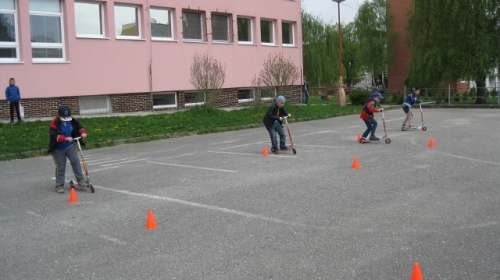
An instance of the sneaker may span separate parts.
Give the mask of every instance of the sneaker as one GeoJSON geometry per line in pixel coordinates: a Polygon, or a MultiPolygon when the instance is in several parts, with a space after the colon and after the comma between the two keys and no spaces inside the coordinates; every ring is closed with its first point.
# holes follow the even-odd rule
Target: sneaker
{"type": "Polygon", "coordinates": [[[408,126],[405,124],[403,124],[402,127],[406,128],[408,126]]]}
{"type": "Polygon", "coordinates": [[[288,150],[288,147],[286,146],[281,146],[280,149],[283,150],[288,150]]]}
{"type": "Polygon", "coordinates": [[[381,139],[375,136],[376,135],[371,135],[369,138],[369,140],[379,140],[381,139]]]}
{"type": "Polygon", "coordinates": [[[272,147],[271,150],[271,152],[277,154],[278,152],[278,148],[272,147]]]}
{"type": "Polygon", "coordinates": [[[64,186],[56,186],[55,189],[57,193],[64,193],[65,191],[63,187],[64,186]]]}
{"type": "Polygon", "coordinates": [[[83,188],[84,187],[86,186],[86,182],[83,180],[79,181],[78,182],[78,186],[83,188]]]}
{"type": "Polygon", "coordinates": [[[364,137],[363,136],[360,140],[360,143],[365,143],[370,142],[364,137]]]}

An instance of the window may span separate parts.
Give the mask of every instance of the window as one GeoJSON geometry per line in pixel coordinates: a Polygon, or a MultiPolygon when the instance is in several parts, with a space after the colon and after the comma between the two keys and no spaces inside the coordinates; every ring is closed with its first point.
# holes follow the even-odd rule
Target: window
{"type": "Polygon", "coordinates": [[[251,43],[253,42],[252,31],[252,20],[249,18],[239,17],[237,18],[238,38],[238,42],[241,43],[251,43]]]}
{"type": "Polygon", "coordinates": [[[282,22],[282,44],[285,45],[293,46],[294,44],[294,24],[290,22],[282,22]]]}
{"type": "Polygon", "coordinates": [[[110,100],[109,96],[91,96],[87,97],[80,97],[79,100],[80,114],[89,114],[104,113],[108,113],[111,111],[110,100]]]}
{"type": "Polygon", "coordinates": [[[166,108],[177,107],[177,97],[176,92],[161,92],[153,94],[153,108],[155,109],[166,108]]]}
{"type": "Polygon", "coordinates": [[[182,21],[183,25],[183,37],[185,41],[204,41],[205,38],[204,33],[203,15],[202,12],[188,11],[183,11],[182,21]]]}
{"type": "Polygon", "coordinates": [[[185,105],[190,106],[188,105],[192,105],[203,104],[205,99],[204,96],[203,92],[197,92],[191,91],[193,92],[186,92],[184,93],[185,105]]]}
{"type": "Polygon", "coordinates": [[[211,19],[212,25],[212,38],[214,42],[230,42],[231,40],[231,33],[230,16],[225,14],[222,14],[212,13],[211,19]]]}
{"type": "Polygon", "coordinates": [[[151,7],[150,12],[151,34],[152,38],[157,39],[163,40],[168,39],[173,39],[172,33],[173,35],[172,19],[171,10],[168,9],[152,8],[151,7]]]}
{"type": "Polygon", "coordinates": [[[140,25],[140,18],[139,7],[134,6],[114,5],[115,21],[115,34],[117,38],[122,39],[137,39],[141,38],[140,25]]]}
{"type": "Polygon", "coordinates": [[[270,100],[276,98],[276,88],[274,87],[265,87],[267,88],[262,88],[260,89],[261,99],[266,100],[270,100]]]}
{"type": "Polygon", "coordinates": [[[4,0],[0,2],[0,62],[19,61],[19,46],[17,38],[17,13],[15,4],[14,0],[4,0]]]}
{"type": "Polygon", "coordinates": [[[274,22],[270,20],[261,20],[261,43],[264,44],[274,44],[274,22]]]}
{"type": "Polygon", "coordinates": [[[104,33],[104,19],[103,8],[102,4],[98,3],[75,2],[75,17],[76,35],[83,37],[90,37],[103,38],[105,34],[104,33]]]}
{"type": "Polygon", "coordinates": [[[64,61],[65,57],[64,47],[62,17],[62,12],[60,0],[29,0],[30,18],[31,36],[32,56],[34,62],[60,61],[64,61]]]}
{"type": "Polygon", "coordinates": [[[238,100],[241,101],[249,101],[254,99],[254,90],[252,89],[238,89],[238,100]]]}

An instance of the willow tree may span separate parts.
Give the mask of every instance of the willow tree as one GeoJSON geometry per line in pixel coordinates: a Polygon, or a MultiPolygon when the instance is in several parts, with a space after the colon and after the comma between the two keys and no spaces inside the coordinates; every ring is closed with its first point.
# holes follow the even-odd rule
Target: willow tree
{"type": "Polygon", "coordinates": [[[428,86],[438,86],[444,81],[452,81],[460,79],[475,80],[477,87],[477,95],[476,104],[486,103],[485,96],[485,82],[487,75],[499,66],[500,48],[500,0],[414,0],[408,13],[407,40],[412,56],[409,63],[410,71],[406,81],[410,84],[420,84],[428,86]]]}
{"type": "Polygon", "coordinates": [[[359,41],[359,63],[376,77],[386,72],[389,65],[392,63],[397,35],[390,26],[394,18],[392,14],[388,13],[389,8],[386,0],[374,0],[372,1],[365,1],[359,8],[354,23],[359,41]]]}
{"type": "Polygon", "coordinates": [[[347,86],[351,86],[358,83],[363,79],[364,73],[363,68],[359,60],[359,50],[360,42],[356,32],[354,23],[350,23],[342,27],[342,63],[345,70],[344,72],[344,81],[347,86]]]}

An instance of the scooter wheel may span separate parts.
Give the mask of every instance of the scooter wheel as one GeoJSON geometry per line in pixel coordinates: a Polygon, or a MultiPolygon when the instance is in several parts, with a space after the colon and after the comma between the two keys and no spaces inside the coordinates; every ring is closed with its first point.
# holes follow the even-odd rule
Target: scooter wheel
{"type": "Polygon", "coordinates": [[[70,188],[75,188],[75,185],[73,180],[70,180],[69,184],[70,186],[70,188]]]}
{"type": "Polygon", "coordinates": [[[296,150],[297,149],[293,148],[292,149],[293,154],[296,154],[296,150]]]}
{"type": "Polygon", "coordinates": [[[386,138],[385,141],[386,144],[390,144],[391,143],[391,139],[390,138],[386,138]]]}
{"type": "Polygon", "coordinates": [[[408,129],[404,126],[402,127],[401,128],[402,131],[406,131],[408,129]]]}
{"type": "Polygon", "coordinates": [[[94,193],[95,192],[94,188],[92,184],[89,184],[89,189],[91,193],[94,193]]]}
{"type": "Polygon", "coordinates": [[[422,130],[425,131],[427,130],[427,127],[423,126],[425,127],[422,127],[422,130]]]}

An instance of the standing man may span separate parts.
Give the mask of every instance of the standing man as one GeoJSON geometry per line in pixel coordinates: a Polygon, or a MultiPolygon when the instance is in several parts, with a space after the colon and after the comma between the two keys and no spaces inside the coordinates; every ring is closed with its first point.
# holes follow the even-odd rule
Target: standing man
{"type": "Polygon", "coordinates": [[[303,102],[304,104],[308,104],[309,94],[309,84],[306,79],[306,76],[303,76],[303,84],[302,88],[303,96],[303,102]]]}
{"type": "Polygon", "coordinates": [[[19,88],[15,84],[15,80],[14,78],[10,78],[9,82],[9,86],[7,87],[5,91],[6,99],[8,103],[10,106],[10,113],[11,123],[14,123],[14,108],[15,108],[17,115],[18,122],[23,122],[20,115],[20,107],[19,109],[21,97],[19,88]]]}

